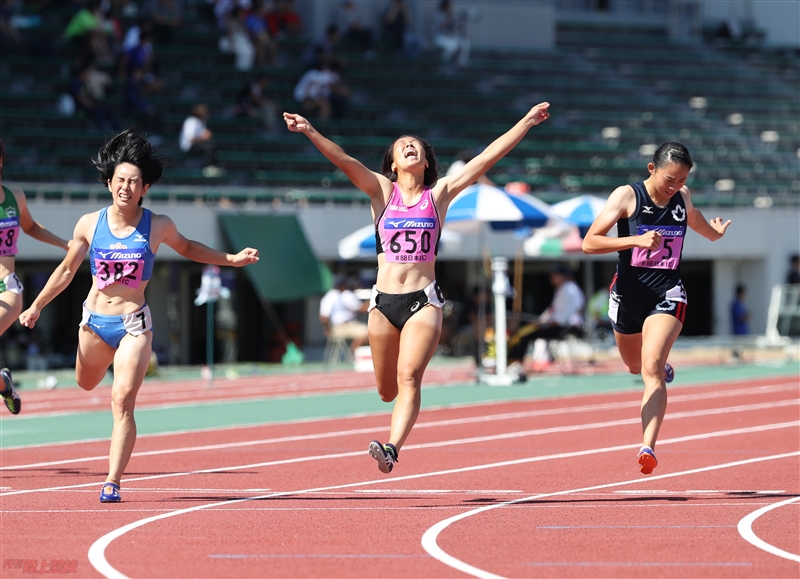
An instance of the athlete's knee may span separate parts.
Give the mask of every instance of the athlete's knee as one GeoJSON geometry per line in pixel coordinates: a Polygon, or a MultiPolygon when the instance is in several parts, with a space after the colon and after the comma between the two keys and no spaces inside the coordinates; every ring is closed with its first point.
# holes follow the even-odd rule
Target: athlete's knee
{"type": "Polygon", "coordinates": [[[642,364],[642,369],[641,369],[643,376],[654,377],[662,375],[664,371],[663,364],[659,358],[654,356],[648,356],[643,359],[642,364]]]}
{"type": "Polygon", "coordinates": [[[116,414],[132,414],[135,404],[135,395],[128,392],[120,392],[112,394],[111,400],[112,412],[116,414]]]}
{"type": "Polygon", "coordinates": [[[414,388],[419,387],[421,380],[421,376],[419,372],[413,369],[398,369],[397,380],[398,388],[407,388],[411,387],[414,388]]]}

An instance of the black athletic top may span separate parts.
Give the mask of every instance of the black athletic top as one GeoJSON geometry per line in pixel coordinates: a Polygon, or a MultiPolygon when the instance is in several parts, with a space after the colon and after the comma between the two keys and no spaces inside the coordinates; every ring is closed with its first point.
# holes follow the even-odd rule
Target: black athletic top
{"type": "Polygon", "coordinates": [[[636,208],[632,216],[619,219],[617,223],[618,238],[643,234],[650,230],[657,229],[662,235],[662,245],[655,251],[638,248],[620,250],[617,268],[617,284],[639,283],[657,292],[666,291],[680,282],[680,263],[686,231],[687,213],[684,200],[680,191],[673,195],[666,207],[658,207],[649,196],[642,181],[631,185],[634,189],[636,200],[636,208]]]}

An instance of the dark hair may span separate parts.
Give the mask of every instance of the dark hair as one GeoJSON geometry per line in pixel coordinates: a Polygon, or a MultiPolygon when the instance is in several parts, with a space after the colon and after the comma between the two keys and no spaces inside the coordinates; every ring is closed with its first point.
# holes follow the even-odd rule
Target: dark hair
{"type": "Polygon", "coordinates": [[[409,137],[418,140],[422,145],[429,166],[425,169],[423,182],[426,186],[431,187],[438,181],[438,174],[439,168],[435,153],[431,144],[423,138],[413,134],[406,134],[399,137],[394,140],[387,149],[382,162],[381,173],[393,182],[397,181],[397,174],[393,172],[391,167],[394,160],[394,146],[398,140],[404,137],[409,137]]]}
{"type": "MultiPolygon", "coordinates": [[[[6,154],[4,145],[2,139],[0,139],[0,159],[4,160],[3,166],[5,163],[5,156],[6,154]]],[[[3,169],[4,168],[0,167],[0,176],[2,176],[2,173],[3,169]]]]}
{"type": "Polygon", "coordinates": [[[662,168],[669,163],[673,163],[686,166],[692,169],[693,163],[689,151],[683,144],[675,142],[665,142],[655,152],[653,158],[653,163],[656,168],[662,168]]]}
{"type": "Polygon", "coordinates": [[[555,274],[570,278],[572,278],[574,275],[573,269],[566,265],[561,263],[557,263],[551,267],[549,274],[555,274]]]}
{"type": "Polygon", "coordinates": [[[735,288],[735,294],[738,295],[742,294],[746,292],[746,286],[743,284],[738,284],[735,288]]]}
{"type": "Polygon", "coordinates": [[[159,181],[163,177],[164,163],[163,159],[144,137],[137,127],[133,127],[107,140],[100,149],[96,158],[91,161],[100,173],[99,180],[106,185],[113,176],[116,167],[123,163],[129,163],[139,168],[142,174],[143,185],[151,185],[159,181]]]}

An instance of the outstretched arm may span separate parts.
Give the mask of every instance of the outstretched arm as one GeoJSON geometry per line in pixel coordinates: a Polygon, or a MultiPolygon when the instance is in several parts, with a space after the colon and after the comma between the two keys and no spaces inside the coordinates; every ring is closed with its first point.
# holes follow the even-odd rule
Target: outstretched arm
{"type": "Polygon", "coordinates": [[[240,267],[259,261],[258,250],[251,248],[246,248],[235,254],[230,254],[213,249],[202,243],[188,239],[180,233],[172,220],[164,215],[157,215],[158,226],[161,231],[161,242],[169,246],[182,256],[196,262],[215,265],[240,267]]]}
{"type": "Polygon", "coordinates": [[[19,318],[20,324],[25,327],[33,328],[41,313],[41,310],[57,296],[70,284],[82,262],[90,246],[90,242],[87,234],[92,231],[96,222],[96,213],[82,216],[75,228],[72,240],[69,244],[69,249],[63,261],[56,268],[48,280],[45,286],[26,311],[22,312],[19,318]]]}
{"type": "Polygon", "coordinates": [[[355,186],[372,198],[378,196],[383,196],[384,188],[391,189],[391,182],[385,177],[368,169],[359,161],[349,155],[338,145],[317,132],[308,120],[300,115],[284,112],[283,116],[289,130],[293,132],[304,133],[326,158],[339,168],[352,181],[355,186]]]}
{"type": "Polygon", "coordinates": [[[23,191],[16,189],[12,191],[17,201],[20,211],[20,225],[22,230],[27,234],[37,240],[46,243],[59,247],[65,250],[69,249],[69,242],[57,236],[37,222],[33,220],[27,205],[26,197],[23,191]]]}
{"type": "Polygon", "coordinates": [[[707,221],[701,212],[693,204],[691,200],[691,194],[688,188],[684,187],[681,192],[686,205],[687,215],[687,224],[696,232],[711,241],[715,241],[723,237],[727,228],[731,223],[731,219],[725,222],[720,217],[707,221]]]}
{"type": "Polygon", "coordinates": [[[451,199],[475,181],[516,146],[527,133],[530,128],[548,119],[550,103],[544,102],[535,106],[519,121],[508,131],[494,141],[482,152],[467,163],[461,170],[450,176],[442,178],[446,183],[446,199],[451,199]]]}

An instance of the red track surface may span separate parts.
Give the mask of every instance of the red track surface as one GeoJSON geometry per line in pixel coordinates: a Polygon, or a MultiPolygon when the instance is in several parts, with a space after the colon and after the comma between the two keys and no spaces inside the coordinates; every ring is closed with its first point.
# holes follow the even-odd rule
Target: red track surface
{"type": "MultiPolygon", "coordinates": [[[[660,463],[653,475],[644,478],[636,469],[639,394],[630,392],[424,411],[401,454],[401,462],[390,476],[381,475],[365,451],[369,439],[386,436],[387,416],[373,416],[141,438],[123,482],[123,504],[102,505],[96,501],[106,469],[107,441],[3,451],[1,501],[2,560],[77,560],[77,577],[109,576],[156,577],[463,577],[465,569],[478,576],[540,577],[799,577],[800,564],[752,545],[737,530],[737,523],[753,511],[800,495],[800,430],[797,377],[673,389],[657,452],[660,463]],[[461,514],[465,518],[433,527],[461,514]]],[[[752,535],[796,556],[800,553],[800,500],[765,513],[752,523],[752,535]]],[[[22,569],[4,568],[2,577],[24,577],[22,569]]]]}

